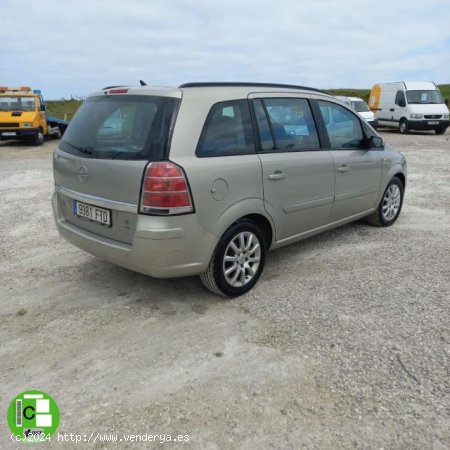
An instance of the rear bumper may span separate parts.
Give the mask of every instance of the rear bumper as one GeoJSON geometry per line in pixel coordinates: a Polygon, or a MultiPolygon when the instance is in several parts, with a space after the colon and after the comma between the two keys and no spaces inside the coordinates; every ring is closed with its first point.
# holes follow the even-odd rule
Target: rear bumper
{"type": "Polygon", "coordinates": [[[450,120],[439,120],[426,119],[422,120],[408,120],[407,123],[409,130],[430,130],[443,129],[448,127],[450,123],[450,120]]]}
{"type": "Polygon", "coordinates": [[[30,139],[34,139],[39,129],[35,128],[0,128],[0,139],[5,140],[11,140],[30,139]]]}
{"type": "Polygon", "coordinates": [[[218,238],[199,226],[194,214],[169,217],[163,217],[139,215],[132,243],[128,244],[109,239],[78,227],[68,222],[64,217],[58,205],[57,194],[53,194],[52,204],[56,225],[61,236],[77,247],[104,260],[135,271],[157,278],[169,278],[196,275],[203,273],[207,268],[217,242],[218,238]]]}

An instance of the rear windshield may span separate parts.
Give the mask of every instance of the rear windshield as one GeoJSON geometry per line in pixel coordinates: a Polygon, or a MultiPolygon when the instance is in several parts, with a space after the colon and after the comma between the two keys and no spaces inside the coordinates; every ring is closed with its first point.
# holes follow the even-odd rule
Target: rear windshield
{"type": "Polygon", "coordinates": [[[63,151],[79,156],[101,159],[160,160],[167,157],[171,126],[173,122],[175,112],[180,100],[175,98],[151,96],[118,95],[90,97],[83,103],[72,120],[64,135],[59,147],[63,151]]]}

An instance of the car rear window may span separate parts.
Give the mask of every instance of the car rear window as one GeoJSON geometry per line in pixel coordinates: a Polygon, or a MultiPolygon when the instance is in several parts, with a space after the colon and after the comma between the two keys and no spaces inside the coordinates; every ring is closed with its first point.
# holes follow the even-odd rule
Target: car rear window
{"type": "Polygon", "coordinates": [[[252,127],[249,106],[247,100],[234,100],[215,104],[211,109],[205,123],[196,152],[197,156],[201,157],[224,156],[246,154],[250,154],[255,152],[252,127]]]}
{"type": "Polygon", "coordinates": [[[152,96],[118,95],[108,96],[89,97],[78,110],[65,133],[59,147],[63,151],[79,156],[102,159],[153,160],[160,160],[167,157],[171,130],[176,111],[180,100],[175,98],[152,96]]]}

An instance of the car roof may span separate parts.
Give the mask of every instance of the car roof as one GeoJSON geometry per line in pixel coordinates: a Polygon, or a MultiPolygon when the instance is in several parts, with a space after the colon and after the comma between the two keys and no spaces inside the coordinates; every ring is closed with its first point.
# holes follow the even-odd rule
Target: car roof
{"type": "Polygon", "coordinates": [[[183,94],[196,95],[201,93],[202,96],[210,96],[215,98],[219,97],[223,92],[227,98],[231,94],[246,98],[250,93],[259,92],[312,93],[325,96],[330,97],[326,92],[311,87],[287,84],[243,82],[195,82],[193,83],[185,83],[177,87],[146,86],[108,86],[99,91],[91,93],[88,97],[119,94],[128,95],[139,95],[162,96],[181,98],[183,94]]]}

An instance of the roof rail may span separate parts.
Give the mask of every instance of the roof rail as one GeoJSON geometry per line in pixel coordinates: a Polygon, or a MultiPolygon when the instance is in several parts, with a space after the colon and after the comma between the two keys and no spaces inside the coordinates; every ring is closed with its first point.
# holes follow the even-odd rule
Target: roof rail
{"type": "Polygon", "coordinates": [[[326,94],[326,92],[315,88],[297,85],[284,84],[268,83],[246,82],[193,82],[189,83],[185,83],[179,86],[179,88],[186,88],[209,87],[266,87],[295,89],[312,91],[326,94]]]}

